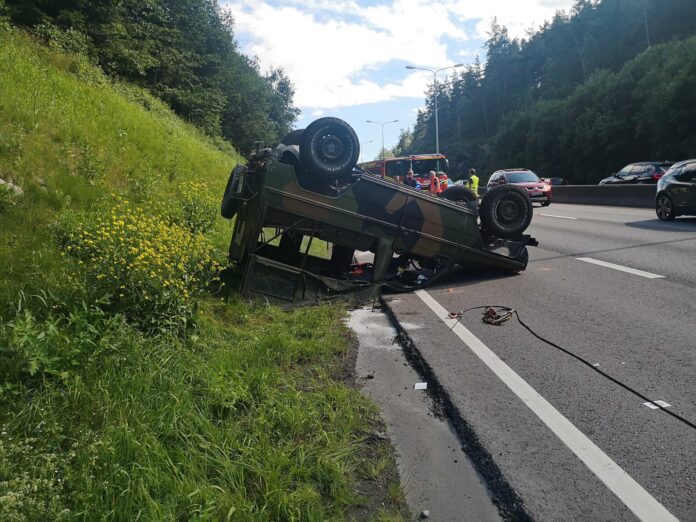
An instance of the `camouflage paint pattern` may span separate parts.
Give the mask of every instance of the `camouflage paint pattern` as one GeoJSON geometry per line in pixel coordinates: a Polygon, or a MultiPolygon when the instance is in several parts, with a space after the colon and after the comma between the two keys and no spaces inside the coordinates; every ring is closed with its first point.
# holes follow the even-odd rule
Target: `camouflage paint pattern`
{"type": "MultiPolygon", "coordinates": [[[[235,229],[235,236],[240,233],[241,221],[255,221],[254,225],[247,228],[244,238],[233,238],[233,244],[255,241],[259,234],[249,233],[250,229],[260,230],[266,211],[275,210],[276,220],[286,219],[285,223],[278,222],[264,226],[289,226],[301,218],[375,240],[388,240],[396,254],[406,253],[421,258],[445,260],[449,264],[477,263],[515,270],[524,270],[526,263],[483,249],[476,210],[468,206],[448,201],[377,176],[363,175],[345,189],[333,195],[323,194],[307,186],[307,182],[300,183],[292,165],[271,160],[266,162],[263,168],[247,173],[245,190],[256,194],[242,210],[235,229]]],[[[363,250],[372,249],[373,244],[362,244],[363,250]]],[[[336,238],[322,237],[330,241],[336,238]]]]}

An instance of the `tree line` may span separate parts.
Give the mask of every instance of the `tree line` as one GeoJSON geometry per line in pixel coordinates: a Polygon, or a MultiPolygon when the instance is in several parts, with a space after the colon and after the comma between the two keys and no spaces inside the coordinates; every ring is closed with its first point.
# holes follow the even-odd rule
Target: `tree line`
{"type": "Polygon", "coordinates": [[[164,101],[182,118],[196,125],[209,135],[224,137],[244,153],[251,148],[255,140],[276,142],[289,131],[299,112],[293,104],[294,88],[282,69],[274,69],[263,75],[256,60],[246,56],[240,51],[234,38],[232,17],[221,10],[216,0],[3,0],[0,7],[15,25],[28,28],[44,39],[58,38],[68,50],[84,54],[111,77],[140,85],[164,101]]]}
{"type": "MultiPolygon", "coordinates": [[[[528,167],[545,177],[564,177],[575,183],[594,183],[629,162],[644,160],[678,160],[696,156],[696,5],[693,0],[577,0],[570,12],[559,12],[537,31],[529,31],[524,39],[511,39],[506,28],[494,21],[485,44],[486,60],[484,65],[478,60],[438,86],[440,149],[451,158],[459,176],[470,167],[478,167],[486,177],[497,168],[528,167]]],[[[425,110],[420,111],[413,129],[404,129],[393,152],[397,155],[434,151],[434,88],[432,84],[426,94],[425,110]]]]}

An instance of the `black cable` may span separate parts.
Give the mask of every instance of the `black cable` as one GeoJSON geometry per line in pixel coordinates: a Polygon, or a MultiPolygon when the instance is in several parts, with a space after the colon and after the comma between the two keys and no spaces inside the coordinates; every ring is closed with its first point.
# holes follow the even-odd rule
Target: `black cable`
{"type": "Polygon", "coordinates": [[[522,321],[517,311],[507,306],[495,305],[473,307],[456,313],[454,318],[457,318],[457,323],[451,327],[451,331],[461,319],[464,313],[479,309],[497,308],[514,314],[519,324],[539,340],[567,354],[622,388],[647,402],[656,406],[669,415],[688,426],[696,430],[696,424],[658,404],[640,392],[625,384],[592,364],[582,357],[544,338],[535,332],[532,328],[522,321]]]}

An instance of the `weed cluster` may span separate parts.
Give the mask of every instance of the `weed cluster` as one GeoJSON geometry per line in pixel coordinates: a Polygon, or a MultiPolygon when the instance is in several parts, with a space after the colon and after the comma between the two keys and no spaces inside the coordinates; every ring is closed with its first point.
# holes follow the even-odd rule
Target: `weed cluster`
{"type": "Polygon", "coordinates": [[[9,185],[4,183],[0,182],[0,213],[6,210],[14,204],[14,195],[12,190],[9,185]]]}
{"type": "Polygon", "coordinates": [[[77,220],[66,217],[57,226],[59,240],[64,252],[76,259],[88,293],[92,298],[107,299],[110,311],[124,314],[132,322],[148,332],[183,332],[192,317],[194,310],[193,296],[216,278],[220,266],[213,258],[213,247],[201,233],[194,233],[183,227],[164,220],[160,216],[148,214],[125,199],[118,198],[113,207],[107,212],[88,214],[77,220]]]}
{"type": "Polygon", "coordinates": [[[190,229],[192,233],[204,233],[210,230],[217,216],[219,208],[219,200],[213,196],[214,193],[208,184],[202,181],[190,181],[179,184],[179,199],[183,216],[183,223],[190,229]]]}
{"type": "Polygon", "coordinates": [[[5,347],[0,350],[2,361],[0,375],[4,374],[6,382],[11,383],[38,377],[44,378],[53,377],[63,380],[80,373],[83,368],[96,358],[105,356],[114,345],[114,341],[121,336],[121,329],[125,324],[123,316],[108,314],[100,307],[100,303],[89,305],[83,304],[70,306],[50,298],[41,300],[43,304],[39,312],[24,308],[8,325],[8,336],[5,347]]]}

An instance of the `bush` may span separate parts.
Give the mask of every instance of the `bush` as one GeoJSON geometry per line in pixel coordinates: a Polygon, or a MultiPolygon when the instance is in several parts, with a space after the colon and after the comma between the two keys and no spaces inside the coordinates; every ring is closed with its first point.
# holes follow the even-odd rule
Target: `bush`
{"type": "Polygon", "coordinates": [[[86,217],[83,221],[72,219],[67,216],[58,224],[59,240],[65,253],[75,258],[83,269],[81,273],[89,296],[108,300],[111,311],[125,314],[128,320],[150,333],[183,332],[194,313],[194,295],[215,279],[220,266],[213,258],[213,247],[201,233],[193,233],[179,225],[171,223],[158,216],[149,215],[121,198],[116,203],[108,212],[86,217]]]}

